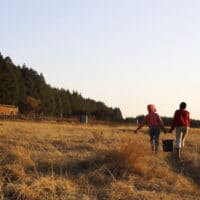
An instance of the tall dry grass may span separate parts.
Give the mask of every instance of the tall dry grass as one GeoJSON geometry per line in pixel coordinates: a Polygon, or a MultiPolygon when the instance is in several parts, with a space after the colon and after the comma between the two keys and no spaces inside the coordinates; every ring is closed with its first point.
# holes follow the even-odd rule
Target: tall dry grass
{"type": "MultiPolygon", "coordinates": [[[[199,159],[200,129],[191,129],[190,134],[186,142],[186,146],[183,150],[181,163],[176,161],[173,153],[164,153],[160,144],[159,156],[157,157],[151,153],[150,148],[149,140],[146,129],[139,134],[133,134],[134,127],[130,126],[113,126],[93,124],[89,125],[49,122],[36,123],[26,122],[8,122],[4,121],[0,127],[0,199],[4,200],[17,199],[21,200],[58,199],[62,200],[67,199],[71,200],[75,199],[90,200],[116,199],[120,200],[125,199],[168,199],[200,199],[199,185],[200,175],[199,171],[200,167],[199,159]]],[[[166,134],[168,135],[161,135],[161,139],[172,138],[174,139],[174,135],[166,134]]]]}

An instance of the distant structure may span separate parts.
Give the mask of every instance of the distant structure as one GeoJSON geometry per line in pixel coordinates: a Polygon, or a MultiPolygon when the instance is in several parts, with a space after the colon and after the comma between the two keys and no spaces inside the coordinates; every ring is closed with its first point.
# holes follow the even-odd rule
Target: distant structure
{"type": "Polygon", "coordinates": [[[81,115],[80,118],[80,123],[84,123],[87,124],[88,122],[88,115],[81,115]]]}
{"type": "Polygon", "coordinates": [[[137,125],[138,125],[142,123],[145,117],[144,115],[140,115],[136,117],[136,121],[137,125]]]}
{"type": "Polygon", "coordinates": [[[127,124],[133,124],[137,123],[137,119],[132,117],[129,117],[125,118],[124,122],[127,124]]]}
{"type": "Polygon", "coordinates": [[[0,115],[9,116],[16,116],[18,114],[19,110],[17,106],[11,105],[4,105],[0,104],[0,115]]]}

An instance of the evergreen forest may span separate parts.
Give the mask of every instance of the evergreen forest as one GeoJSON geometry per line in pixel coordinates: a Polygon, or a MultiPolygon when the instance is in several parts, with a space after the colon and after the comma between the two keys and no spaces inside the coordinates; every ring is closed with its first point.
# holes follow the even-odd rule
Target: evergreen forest
{"type": "Polygon", "coordinates": [[[50,84],[46,83],[44,76],[33,69],[28,67],[24,64],[23,66],[16,66],[10,57],[4,57],[0,52],[0,104],[13,105],[18,106],[21,114],[27,114],[33,112],[47,116],[59,117],[61,116],[65,117],[70,116],[77,116],[82,114],[86,114],[93,117],[98,120],[115,121],[122,121],[123,119],[121,111],[119,108],[115,108],[109,107],[102,102],[98,101],[88,98],[84,98],[81,94],[76,91],[69,91],[68,89],[52,87],[50,84]]]}

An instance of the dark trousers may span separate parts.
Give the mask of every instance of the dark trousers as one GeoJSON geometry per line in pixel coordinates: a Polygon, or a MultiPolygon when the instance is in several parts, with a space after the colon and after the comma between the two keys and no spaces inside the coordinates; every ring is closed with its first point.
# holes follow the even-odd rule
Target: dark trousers
{"type": "Polygon", "coordinates": [[[160,131],[160,127],[158,126],[152,126],[154,127],[150,127],[149,134],[150,135],[150,139],[151,147],[153,152],[157,152],[158,151],[159,141],[160,131]]]}

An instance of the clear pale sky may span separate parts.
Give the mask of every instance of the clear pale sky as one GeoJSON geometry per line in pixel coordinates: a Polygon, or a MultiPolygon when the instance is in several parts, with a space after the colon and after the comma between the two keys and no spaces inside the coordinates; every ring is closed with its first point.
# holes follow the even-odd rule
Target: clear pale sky
{"type": "Polygon", "coordinates": [[[26,64],[45,76],[46,82],[55,87],[79,91],[82,96],[105,102],[107,106],[120,107],[124,117],[146,114],[146,105],[150,103],[155,104],[160,115],[171,117],[181,101],[186,101],[192,118],[200,120],[200,19],[200,0],[191,0],[120,0],[0,0],[0,52],[5,56],[10,56],[16,65],[26,64]]]}

